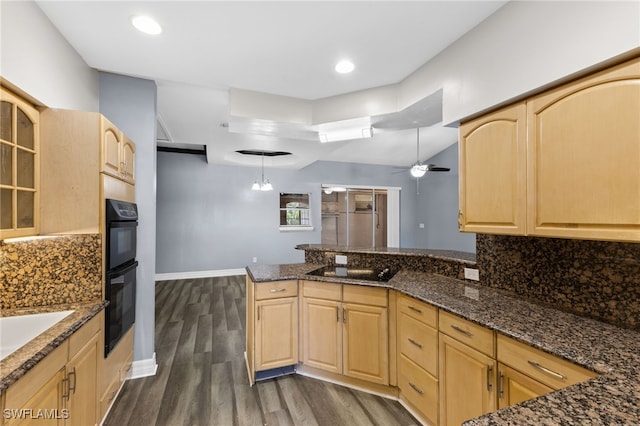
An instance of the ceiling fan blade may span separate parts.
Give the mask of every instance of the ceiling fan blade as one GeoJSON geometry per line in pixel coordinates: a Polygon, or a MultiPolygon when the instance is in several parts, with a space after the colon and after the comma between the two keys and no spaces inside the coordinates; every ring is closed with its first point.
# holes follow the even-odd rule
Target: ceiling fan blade
{"type": "Polygon", "coordinates": [[[449,172],[450,170],[450,168],[437,166],[431,164],[427,166],[427,171],[432,172],[449,172]]]}
{"type": "Polygon", "coordinates": [[[400,171],[392,172],[392,174],[406,173],[406,172],[411,170],[406,168],[400,171]]]}

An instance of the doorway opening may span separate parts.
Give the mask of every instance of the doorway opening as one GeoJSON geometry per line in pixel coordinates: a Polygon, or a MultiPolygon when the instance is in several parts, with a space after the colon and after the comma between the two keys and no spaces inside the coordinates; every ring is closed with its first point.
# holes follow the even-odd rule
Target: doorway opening
{"type": "Polygon", "coordinates": [[[322,244],[355,247],[397,247],[399,227],[399,188],[383,188],[352,186],[322,185],[321,215],[322,219],[322,244]]]}

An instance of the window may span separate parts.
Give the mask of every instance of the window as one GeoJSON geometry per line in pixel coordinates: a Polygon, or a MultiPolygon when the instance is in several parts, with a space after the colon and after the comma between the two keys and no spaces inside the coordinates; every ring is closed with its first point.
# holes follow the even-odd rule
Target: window
{"type": "Polygon", "coordinates": [[[310,206],[310,193],[280,193],[280,230],[314,230],[311,223],[310,206]]]}

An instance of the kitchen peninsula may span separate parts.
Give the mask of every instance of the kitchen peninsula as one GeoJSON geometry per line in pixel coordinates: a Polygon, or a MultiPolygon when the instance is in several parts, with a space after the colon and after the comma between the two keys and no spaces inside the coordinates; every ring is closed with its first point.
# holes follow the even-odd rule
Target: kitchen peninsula
{"type": "MultiPolygon", "coordinates": [[[[475,255],[444,251],[400,249],[355,249],[317,245],[301,245],[296,248],[305,250],[306,263],[289,265],[257,265],[247,267],[247,283],[254,287],[283,280],[299,283],[299,292],[291,299],[301,298],[304,283],[324,282],[329,285],[338,283],[344,287],[380,287],[389,290],[389,324],[397,312],[392,301],[407,297],[439,311],[441,332],[444,317],[453,317],[490,331],[497,339],[497,359],[501,358],[501,342],[510,341],[579,366],[592,373],[583,381],[546,394],[465,422],[465,425],[586,423],[591,424],[635,424],[640,418],[640,333],[527,301],[513,293],[458,278],[457,269],[475,268],[475,255]],[[340,277],[319,277],[308,273],[322,266],[334,264],[335,253],[347,256],[349,267],[372,267],[374,260],[382,260],[400,268],[388,282],[367,281],[340,277]],[[409,265],[420,265],[415,270],[409,265]],[[365,264],[351,263],[357,260],[365,264]]],[[[397,359],[400,359],[400,340],[396,339],[394,328],[389,326],[389,352],[394,353],[398,344],[397,359]]],[[[390,381],[392,389],[400,380],[392,357],[389,361],[390,381]]],[[[433,416],[425,422],[437,423],[433,416]]]]}

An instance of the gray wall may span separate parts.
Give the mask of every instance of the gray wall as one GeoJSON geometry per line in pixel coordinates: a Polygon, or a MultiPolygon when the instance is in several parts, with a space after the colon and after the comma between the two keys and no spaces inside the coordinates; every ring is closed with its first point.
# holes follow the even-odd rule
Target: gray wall
{"type": "Polygon", "coordinates": [[[420,181],[420,193],[417,200],[417,208],[416,219],[418,223],[424,223],[424,229],[418,226],[414,229],[415,239],[415,246],[422,248],[457,250],[469,252],[475,252],[476,244],[475,234],[458,232],[458,213],[459,209],[458,188],[458,144],[456,143],[427,161],[440,166],[452,168],[448,173],[438,172],[427,173],[420,181]]]}
{"type": "MultiPolygon", "coordinates": [[[[437,214],[437,219],[430,221],[448,231],[437,239],[422,238],[416,231],[418,224],[417,201],[414,179],[410,178],[409,173],[396,173],[399,169],[393,167],[320,161],[300,170],[265,168],[265,175],[274,185],[274,192],[259,192],[250,190],[252,182],[260,176],[260,168],[224,166],[207,164],[203,156],[158,152],[157,236],[156,273],[207,271],[242,268],[252,263],[253,256],[263,264],[303,262],[303,252],[293,248],[299,243],[321,243],[320,214],[320,184],[327,183],[401,187],[401,247],[442,248],[475,251],[475,239],[473,234],[457,238],[457,174],[452,174],[445,182],[430,184],[434,205],[420,214],[420,220],[426,222],[426,215],[437,214]],[[279,192],[311,192],[313,232],[279,232],[279,192]],[[435,190],[438,184],[447,184],[446,188],[435,190]],[[441,206],[443,211],[439,212],[436,206],[441,206]],[[456,239],[449,243],[448,238],[456,239]]],[[[423,178],[422,183],[439,175],[431,173],[423,178]]],[[[454,145],[450,151],[457,152],[454,145]]]]}
{"type": "Polygon", "coordinates": [[[156,85],[153,81],[106,73],[99,73],[100,99],[100,112],[131,138],[136,145],[136,200],[139,211],[137,258],[139,265],[137,272],[137,292],[134,346],[134,360],[145,360],[152,359],[154,355],[155,290],[156,212],[156,85]]]}

